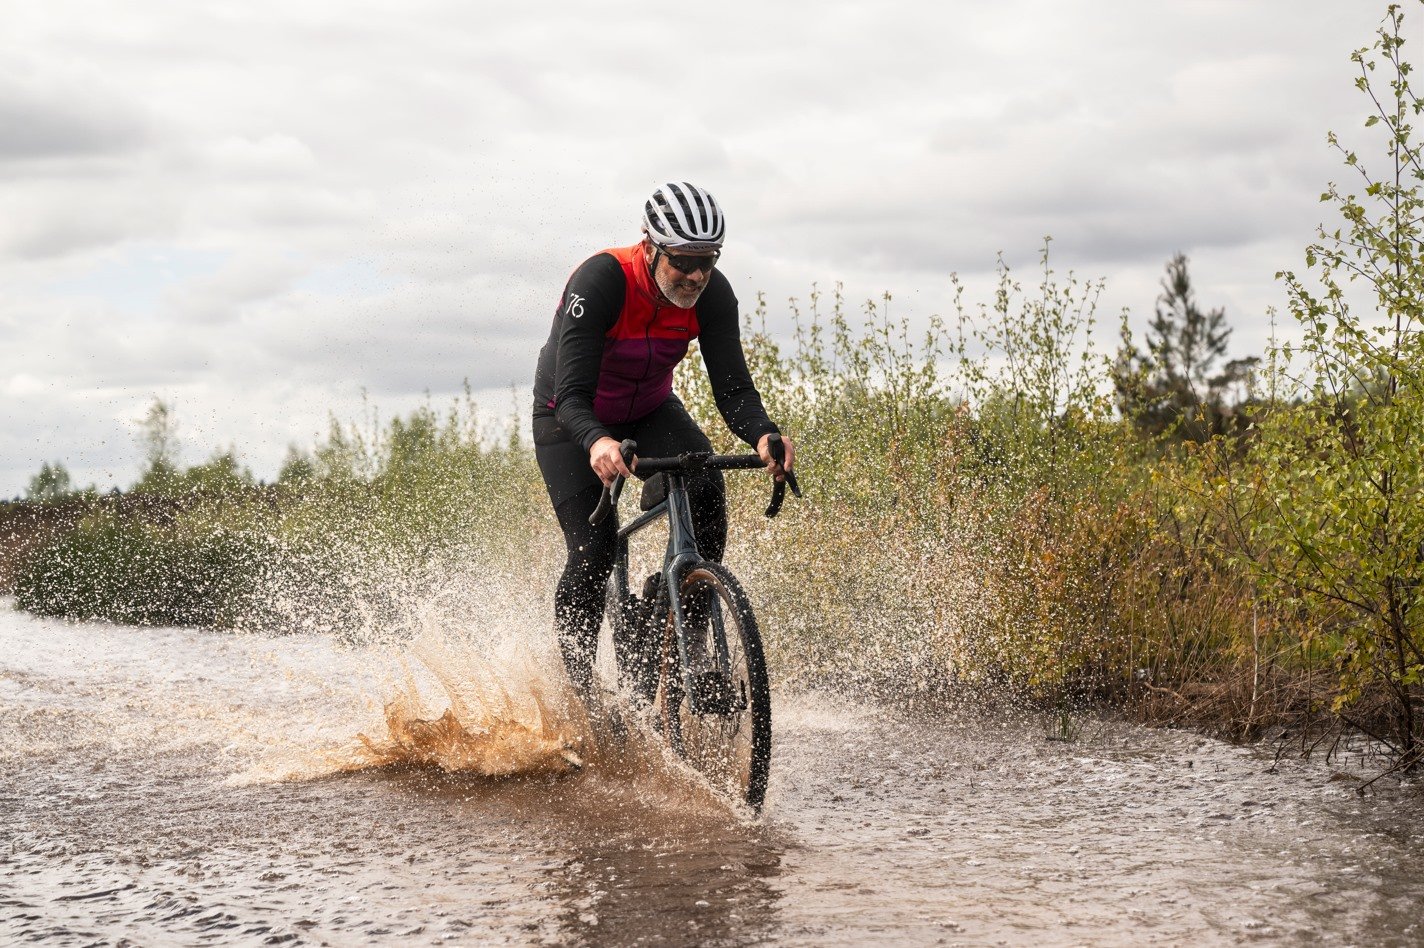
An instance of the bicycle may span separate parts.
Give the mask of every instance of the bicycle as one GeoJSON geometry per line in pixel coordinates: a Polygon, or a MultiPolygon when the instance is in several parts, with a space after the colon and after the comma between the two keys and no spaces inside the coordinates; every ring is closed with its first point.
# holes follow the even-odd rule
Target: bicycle
{"type": "MultiPolygon", "coordinates": [[[[759,455],[720,455],[699,451],[672,458],[637,458],[636,473],[646,476],[640,515],[618,530],[614,568],[608,582],[605,611],[613,631],[614,655],[621,683],[641,705],[652,705],[654,722],[674,752],[718,788],[739,798],[756,812],[764,801],[771,759],[771,714],[769,684],[759,630],[749,599],[732,572],[723,564],[706,560],[698,552],[686,484],[686,476],[704,470],[764,469],[759,455]],[[661,569],[648,577],[639,596],[629,589],[629,538],[665,517],[668,522],[668,541],[661,569]]],[[[620,475],[605,490],[589,523],[596,524],[616,509],[625,479],[620,475]]],[[[795,475],[788,471],[785,481],[776,481],[765,516],[774,517],[780,511],[788,485],[795,496],[802,496],[795,475]]],[[[769,446],[778,465],[784,462],[784,443],[773,434],[769,446]]],[[[632,464],[637,443],[627,439],[620,445],[625,464],[632,464]]]]}

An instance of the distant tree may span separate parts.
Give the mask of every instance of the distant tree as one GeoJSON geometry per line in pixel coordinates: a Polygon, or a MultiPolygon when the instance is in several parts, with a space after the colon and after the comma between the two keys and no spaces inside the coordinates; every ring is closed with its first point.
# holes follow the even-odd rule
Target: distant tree
{"type": "Polygon", "coordinates": [[[164,490],[177,474],[179,449],[178,422],[172,406],[156,397],[139,423],[138,441],[144,457],[145,468],[134,490],[147,491],[164,490]]]}
{"type": "Polygon", "coordinates": [[[315,464],[310,455],[293,445],[289,445],[287,455],[278,474],[277,483],[284,486],[300,489],[309,485],[316,479],[317,473],[315,464]]]}
{"type": "Polygon", "coordinates": [[[255,485],[255,479],[250,469],[244,467],[238,462],[234,447],[215,453],[206,463],[188,468],[176,476],[173,483],[183,493],[213,496],[242,495],[255,485]]]}
{"type": "Polygon", "coordinates": [[[1219,373],[1215,371],[1226,352],[1231,329],[1227,324],[1224,307],[1204,310],[1197,303],[1188,270],[1188,258],[1179,252],[1167,263],[1160,296],[1146,336],[1147,353],[1138,350],[1126,330],[1113,373],[1120,409],[1141,427],[1155,434],[1175,429],[1184,438],[1200,441],[1224,431],[1226,420],[1250,394],[1257,357],[1228,361],[1219,373]],[[1241,396],[1235,407],[1226,401],[1234,388],[1241,396]]]}
{"type": "Polygon", "coordinates": [[[1197,304],[1187,267],[1189,261],[1180,251],[1167,264],[1167,274],[1161,282],[1164,292],[1158,299],[1155,316],[1149,327],[1148,342],[1160,364],[1159,376],[1164,384],[1202,402],[1212,367],[1225,354],[1231,330],[1226,324],[1225,309],[1220,307],[1204,312],[1197,304]]]}
{"type": "Polygon", "coordinates": [[[61,462],[56,461],[53,465],[47,462],[43,463],[39,472],[30,479],[25,495],[27,499],[41,502],[59,499],[69,494],[72,490],[72,486],[70,474],[61,462]]]}

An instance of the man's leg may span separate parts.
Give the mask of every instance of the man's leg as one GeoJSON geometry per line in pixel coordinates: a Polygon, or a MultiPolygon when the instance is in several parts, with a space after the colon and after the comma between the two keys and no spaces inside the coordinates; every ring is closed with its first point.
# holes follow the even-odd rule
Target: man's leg
{"type": "Polygon", "coordinates": [[[555,622],[561,651],[570,679],[585,698],[592,683],[592,667],[603,610],[604,590],[616,550],[616,523],[611,516],[596,527],[588,523],[603,487],[589,465],[587,452],[572,442],[552,418],[539,417],[534,420],[535,455],[565,539],[567,558],[555,595],[555,622]]]}
{"type": "Polygon", "coordinates": [[[595,527],[587,521],[597,505],[602,489],[602,484],[586,489],[562,502],[555,510],[566,542],[567,558],[555,595],[555,616],[561,653],[570,678],[582,696],[587,694],[592,682],[592,669],[603,612],[606,585],[613,566],[616,548],[616,520],[609,516],[595,527]]]}

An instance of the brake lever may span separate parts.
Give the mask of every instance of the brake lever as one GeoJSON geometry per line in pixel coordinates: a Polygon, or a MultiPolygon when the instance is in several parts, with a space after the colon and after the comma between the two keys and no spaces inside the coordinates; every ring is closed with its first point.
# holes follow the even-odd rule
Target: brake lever
{"type": "MultiPolygon", "coordinates": [[[[619,474],[615,478],[611,485],[604,486],[598,505],[589,519],[590,525],[598,525],[617,505],[626,480],[623,475],[619,474]]],[[[625,466],[631,465],[634,460],[637,446],[635,441],[631,439],[625,439],[620,444],[620,452],[625,466]]]]}
{"type": "MultiPolygon", "coordinates": [[[[767,518],[774,518],[779,512],[784,501],[786,489],[789,486],[794,496],[801,498],[801,491],[794,472],[784,471],[784,480],[774,482],[772,498],[765,512],[767,518]]],[[[768,438],[768,449],[777,465],[784,465],[785,457],[785,446],[779,434],[771,434],[768,438]]]]}

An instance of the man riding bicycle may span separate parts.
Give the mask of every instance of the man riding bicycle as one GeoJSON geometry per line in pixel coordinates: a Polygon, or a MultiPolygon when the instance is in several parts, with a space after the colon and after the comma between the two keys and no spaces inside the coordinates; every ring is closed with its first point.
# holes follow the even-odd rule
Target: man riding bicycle
{"type": "MultiPolygon", "coordinates": [[[[561,651],[570,679],[583,696],[589,692],[606,585],[616,554],[616,521],[610,517],[589,525],[605,484],[634,473],[620,454],[620,441],[632,438],[648,457],[712,450],[710,442],[672,391],[674,368],[686,356],[691,340],[698,339],[718,409],[731,431],[755,449],[777,481],[794,465],[794,446],[784,435],[785,467],[774,461],[767,439],[780,431],[770,420],[746,367],[737,302],[727,278],[716,268],[725,233],[723,212],[709,193],[683,181],[660,186],[644,206],[641,243],[607,250],[590,257],[573,272],[556,309],[549,339],[540,352],[534,384],[533,435],[536,458],[566,542],[567,560],[555,596],[555,619],[561,651]]],[[[702,556],[720,562],[726,542],[727,522],[723,477],[719,471],[702,471],[687,481],[695,532],[702,556]]]]}

